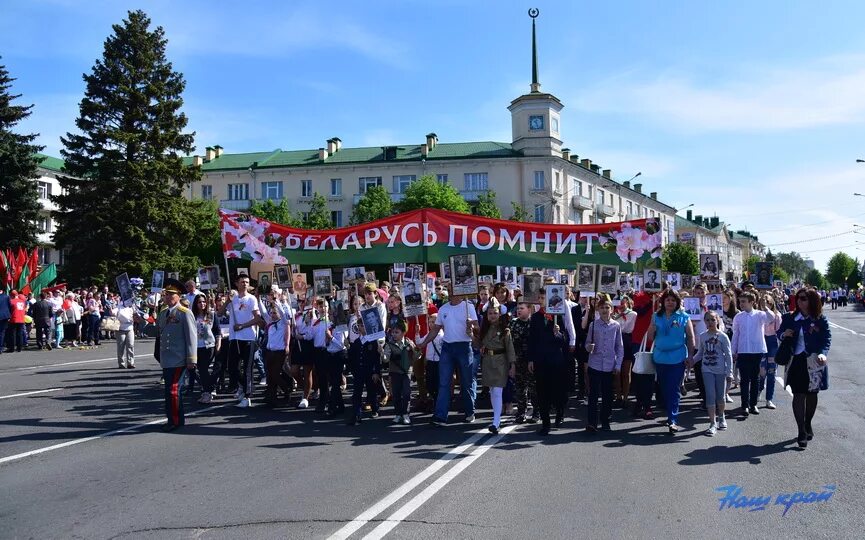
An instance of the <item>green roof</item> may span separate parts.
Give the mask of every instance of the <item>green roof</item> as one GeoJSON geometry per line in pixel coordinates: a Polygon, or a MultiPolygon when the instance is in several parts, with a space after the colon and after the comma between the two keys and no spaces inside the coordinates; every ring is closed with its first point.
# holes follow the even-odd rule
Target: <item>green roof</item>
{"type": "MultiPolygon", "coordinates": [[[[225,153],[218,157],[203,163],[202,170],[206,171],[247,169],[253,167],[257,169],[266,168],[305,167],[338,164],[421,161],[422,157],[421,152],[421,145],[400,145],[389,147],[377,147],[343,148],[331,155],[323,162],[319,160],[319,149],[284,151],[279,149],[269,152],[234,154],[225,153]],[[395,148],[395,153],[391,159],[385,159],[385,148],[395,148]]],[[[520,157],[521,153],[514,150],[510,144],[494,142],[468,142],[464,143],[438,143],[426,156],[426,161],[445,160],[520,157]]],[[[184,164],[192,165],[193,157],[184,157],[184,164]]]]}
{"type": "Polygon", "coordinates": [[[62,159],[49,156],[39,153],[35,153],[36,157],[40,159],[40,163],[39,166],[45,169],[61,172],[65,163],[62,159]]]}

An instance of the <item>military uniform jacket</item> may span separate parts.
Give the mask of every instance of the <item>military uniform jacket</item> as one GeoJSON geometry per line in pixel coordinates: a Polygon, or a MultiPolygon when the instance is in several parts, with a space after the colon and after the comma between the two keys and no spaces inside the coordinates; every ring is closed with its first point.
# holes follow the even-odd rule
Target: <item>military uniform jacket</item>
{"type": "Polygon", "coordinates": [[[197,358],[197,336],[195,319],[191,311],[178,304],[174,310],[167,308],[163,310],[158,314],[156,322],[157,330],[157,339],[156,358],[163,368],[185,367],[186,363],[195,363],[197,358]]]}

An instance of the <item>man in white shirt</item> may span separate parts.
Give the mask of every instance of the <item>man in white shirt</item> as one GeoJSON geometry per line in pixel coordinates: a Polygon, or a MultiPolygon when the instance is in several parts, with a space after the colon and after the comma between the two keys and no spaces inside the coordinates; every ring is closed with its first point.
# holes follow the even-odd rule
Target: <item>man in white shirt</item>
{"type": "Polygon", "coordinates": [[[451,394],[450,384],[455,369],[459,369],[461,393],[465,417],[464,421],[470,423],[475,420],[476,378],[476,368],[471,347],[472,333],[479,328],[476,311],[467,301],[452,294],[452,286],[449,285],[449,302],[442,305],[439,309],[435,324],[431,327],[427,336],[420,346],[422,350],[437,336],[440,330],[444,331],[439,363],[439,387],[433,419],[434,425],[446,425],[451,394]]]}
{"type": "Polygon", "coordinates": [[[253,391],[253,378],[252,371],[258,331],[257,326],[263,322],[260,315],[258,299],[248,291],[249,279],[247,275],[239,275],[236,281],[237,290],[232,292],[232,299],[223,308],[220,314],[229,313],[229,375],[239,385],[235,397],[239,400],[237,407],[244,408],[251,406],[251,398],[253,391]]]}
{"type": "Polygon", "coordinates": [[[189,306],[193,306],[194,304],[195,297],[200,294],[204,294],[196,288],[195,280],[190,279],[184,284],[186,292],[185,297],[189,304],[189,306]]]}
{"type": "Polygon", "coordinates": [[[733,336],[731,344],[733,359],[740,372],[740,380],[742,403],[742,414],[746,417],[750,414],[760,414],[757,408],[757,403],[759,392],[759,383],[760,361],[767,351],[764,333],[764,324],[774,323],[774,314],[754,309],[756,298],[752,292],[744,292],[739,297],[741,312],[736,315],[733,320],[733,336]]]}

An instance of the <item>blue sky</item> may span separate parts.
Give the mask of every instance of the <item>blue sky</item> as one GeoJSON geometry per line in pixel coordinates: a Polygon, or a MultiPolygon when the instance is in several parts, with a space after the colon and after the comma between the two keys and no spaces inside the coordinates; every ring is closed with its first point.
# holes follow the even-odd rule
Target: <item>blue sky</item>
{"type": "Polygon", "coordinates": [[[865,229],[855,234],[853,224],[865,225],[865,198],[851,195],[865,190],[865,166],[854,161],[865,156],[862,134],[865,123],[865,2],[734,1],[718,3],[679,1],[565,2],[457,1],[267,2],[0,0],[0,56],[16,81],[14,90],[36,109],[21,129],[38,133],[47,153],[59,156],[59,136],[72,129],[83,90],[82,76],[101,55],[103,42],[129,9],[143,8],[167,32],[169,59],[186,76],[185,108],[199,148],[219,143],[229,152],[322,147],[326,139],[338,135],[347,146],[421,143],[425,134],[434,130],[442,141],[492,140],[510,142],[509,101],[528,90],[530,71],[530,6],[541,10],[538,26],[541,84],[565,103],[561,125],[565,147],[610,169],[620,181],[640,172],[644,187],[677,208],[694,202],[694,213],[719,216],[736,228],[748,228],[776,251],[796,250],[813,258],[821,269],[836,250],[865,258],[865,229]]]}

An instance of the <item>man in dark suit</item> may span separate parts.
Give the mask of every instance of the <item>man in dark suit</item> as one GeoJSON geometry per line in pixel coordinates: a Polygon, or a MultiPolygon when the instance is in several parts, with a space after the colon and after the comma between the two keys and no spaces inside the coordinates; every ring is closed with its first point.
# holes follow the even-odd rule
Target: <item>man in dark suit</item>
{"type": "MultiPolygon", "coordinates": [[[[566,352],[568,348],[568,341],[556,323],[553,316],[546,313],[543,308],[531,316],[529,334],[529,371],[536,376],[537,393],[542,426],[538,432],[541,435],[548,435],[551,427],[550,416],[551,407],[555,407],[556,412],[555,427],[562,425],[567,396],[567,373],[566,352]]],[[[544,305],[544,294],[542,289],[541,296],[541,305],[544,305]]]]}

